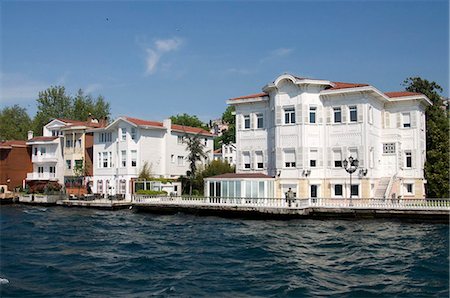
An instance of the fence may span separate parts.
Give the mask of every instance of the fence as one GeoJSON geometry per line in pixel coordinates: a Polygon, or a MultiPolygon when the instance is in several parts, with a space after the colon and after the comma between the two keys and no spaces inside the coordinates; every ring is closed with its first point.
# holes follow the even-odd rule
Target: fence
{"type": "Polygon", "coordinates": [[[275,208],[294,208],[299,209],[312,207],[331,208],[371,209],[410,209],[433,210],[450,210],[450,199],[391,199],[357,198],[350,199],[334,198],[319,198],[297,199],[263,198],[238,198],[216,197],[175,196],[159,196],[133,195],[133,202],[137,205],[174,205],[197,206],[223,206],[275,208]]]}

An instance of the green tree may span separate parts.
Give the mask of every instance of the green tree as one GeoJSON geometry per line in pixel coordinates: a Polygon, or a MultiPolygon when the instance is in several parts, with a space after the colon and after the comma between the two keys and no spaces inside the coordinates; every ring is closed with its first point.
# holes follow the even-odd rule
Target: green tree
{"type": "Polygon", "coordinates": [[[407,91],[421,93],[425,95],[432,101],[433,105],[426,108],[426,144],[427,148],[425,168],[425,178],[427,181],[427,197],[432,198],[448,198],[450,193],[449,182],[449,168],[450,164],[449,155],[449,113],[443,108],[443,97],[439,94],[444,90],[438,84],[419,77],[411,77],[406,79],[403,83],[407,91]]]}
{"type": "Polygon", "coordinates": [[[214,139],[214,149],[218,149],[219,148],[224,144],[234,143],[236,142],[235,117],[235,107],[233,106],[228,106],[227,108],[222,115],[222,121],[227,124],[228,124],[228,128],[226,131],[222,132],[222,135],[214,139]]]}
{"type": "Polygon", "coordinates": [[[234,173],[235,171],[235,167],[230,165],[228,162],[220,160],[215,160],[208,164],[205,168],[201,173],[202,178],[205,178],[214,176],[226,173],[234,173]]]}
{"type": "Polygon", "coordinates": [[[31,128],[31,120],[25,109],[16,104],[16,105],[10,107],[6,107],[0,110],[0,140],[27,140],[27,133],[31,128]]]}
{"type": "Polygon", "coordinates": [[[173,124],[175,124],[187,126],[202,128],[203,129],[208,130],[208,128],[206,124],[199,120],[197,116],[193,115],[189,115],[185,113],[183,114],[179,114],[175,116],[171,116],[170,118],[173,124]]]}
{"type": "Polygon", "coordinates": [[[152,176],[151,171],[151,165],[149,165],[147,161],[145,161],[142,167],[139,172],[138,179],[143,180],[151,180],[152,176]]]}
{"type": "Polygon", "coordinates": [[[80,196],[80,190],[84,183],[84,179],[87,174],[88,176],[88,169],[83,159],[79,160],[75,160],[75,164],[73,170],[74,175],[76,178],[77,183],[78,187],[78,196],[80,196]]]}
{"type": "Polygon", "coordinates": [[[66,93],[64,86],[52,86],[39,94],[37,101],[37,113],[34,119],[34,132],[38,134],[42,133],[43,126],[53,119],[58,118],[65,118],[74,120],[85,121],[88,119],[89,114],[98,119],[104,118],[110,116],[110,104],[100,95],[94,100],[90,94],[86,95],[80,88],[75,97],[73,97],[66,93]]]}
{"type": "Polygon", "coordinates": [[[189,171],[187,171],[187,175],[190,180],[190,188],[189,195],[192,195],[192,183],[194,178],[197,173],[197,163],[208,158],[208,154],[204,151],[205,147],[199,135],[195,135],[191,136],[186,134],[184,140],[185,138],[186,149],[188,153],[187,159],[189,163],[189,171]]]}

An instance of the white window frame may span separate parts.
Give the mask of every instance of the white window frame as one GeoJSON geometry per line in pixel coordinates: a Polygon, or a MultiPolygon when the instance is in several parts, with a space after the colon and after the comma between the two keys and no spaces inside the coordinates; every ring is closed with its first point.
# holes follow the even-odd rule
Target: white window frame
{"type": "Polygon", "coordinates": [[[411,128],[411,113],[409,112],[404,112],[406,113],[402,113],[402,128],[411,128]]]}
{"type": "Polygon", "coordinates": [[[285,107],[283,108],[284,122],[285,125],[291,125],[296,123],[295,112],[295,107],[291,106],[287,107],[285,107]]]}
{"type": "Polygon", "coordinates": [[[126,128],[121,128],[121,141],[126,141],[127,139],[127,132],[126,128]]]}
{"type": "Polygon", "coordinates": [[[131,161],[131,167],[137,167],[137,150],[132,150],[130,151],[131,161]]]}
{"type": "Polygon", "coordinates": [[[331,108],[333,109],[333,123],[342,123],[342,108],[340,107],[335,107],[331,108]],[[339,118],[336,116],[339,115],[339,118]],[[340,121],[337,121],[338,120],[340,121]]]}
{"type": "Polygon", "coordinates": [[[177,156],[177,165],[180,166],[184,166],[184,156],[177,156]]]}
{"type": "Polygon", "coordinates": [[[410,150],[405,150],[404,152],[405,164],[405,168],[410,169],[414,168],[413,167],[413,158],[412,151],[410,150]],[[410,161],[410,166],[408,166],[408,158],[410,161]]]}
{"type": "Polygon", "coordinates": [[[283,150],[283,168],[295,168],[296,166],[296,157],[295,150],[293,149],[287,149],[283,150]],[[293,156],[293,161],[288,159],[289,155],[293,156]]]}
{"type": "Polygon", "coordinates": [[[358,121],[358,110],[357,106],[349,106],[349,122],[353,122],[353,123],[358,121]]]}
{"type": "Polygon", "coordinates": [[[313,124],[317,123],[317,107],[315,106],[310,106],[309,109],[309,119],[308,117],[309,123],[313,124]]]}
{"type": "Polygon", "coordinates": [[[127,151],[125,150],[121,150],[121,167],[123,168],[127,166],[127,153],[126,155],[127,151]]]}
{"type": "Polygon", "coordinates": [[[243,169],[246,170],[250,170],[251,168],[251,155],[249,151],[245,151],[243,152],[242,153],[242,161],[243,169]],[[246,162],[247,161],[249,162],[246,162]]]}
{"type": "Polygon", "coordinates": [[[131,139],[134,140],[136,139],[137,131],[136,133],[136,129],[137,128],[133,127],[131,129],[131,139]]]}
{"type": "Polygon", "coordinates": [[[262,113],[257,113],[255,114],[256,122],[256,129],[263,129],[264,127],[264,114],[262,113]]]}
{"type": "Polygon", "coordinates": [[[245,130],[249,130],[251,127],[251,119],[250,114],[245,114],[247,115],[243,115],[243,129],[245,130]]]}

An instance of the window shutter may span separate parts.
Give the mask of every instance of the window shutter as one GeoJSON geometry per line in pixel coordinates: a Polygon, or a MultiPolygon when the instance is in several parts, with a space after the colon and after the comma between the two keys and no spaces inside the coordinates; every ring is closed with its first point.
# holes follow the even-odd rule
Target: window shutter
{"type": "Polygon", "coordinates": [[[410,115],[411,115],[411,126],[412,128],[416,128],[417,126],[417,114],[414,110],[410,115]]]}
{"type": "Polygon", "coordinates": [[[348,149],[345,145],[343,148],[342,146],[342,159],[344,160],[348,158],[349,157],[348,154],[348,149]]]}
{"type": "Polygon", "coordinates": [[[303,119],[302,116],[303,118],[303,108],[302,104],[297,104],[296,109],[296,123],[297,123],[301,124],[303,119]]]}
{"type": "Polygon", "coordinates": [[[282,150],[281,148],[277,148],[276,151],[276,167],[279,169],[283,167],[282,154],[282,150]]]}
{"type": "Polygon", "coordinates": [[[397,113],[397,128],[400,128],[401,126],[401,113],[397,113]]]}
{"type": "Polygon", "coordinates": [[[268,162],[268,152],[269,151],[265,150],[263,152],[264,156],[263,157],[263,164],[264,162],[263,167],[265,169],[267,169],[268,165],[267,166],[268,162]]]}
{"type": "Polygon", "coordinates": [[[318,151],[318,165],[319,167],[323,167],[323,148],[319,148],[318,151]]]}
{"type": "Polygon", "coordinates": [[[237,169],[241,169],[243,168],[242,163],[242,151],[236,151],[236,167],[237,169]]]}
{"type": "Polygon", "coordinates": [[[328,162],[328,168],[332,168],[333,166],[333,159],[332,161],[333,157],[332,156],[333,152],[332,148],[328,148],[327,160],[328,162]]]}
{"type": "Polygon", "coordinates": [[[322,123],[323,118],[322,115],[322,107],[320,106],[318,106],[316,115],[317,121],[318,123],[322,123]]]}
{"type": "Polygon", "coordinates": [[[415,168],[413,169],[417,168],[417,154],[418,150],[417,149],[413,149],[415,150],[412,150],[412,157],[411,155],[412,161],[412,168],[415,168]]]}
{"type": "Polygon", "coordinates": [[[250,159],[250,167],[252,170],[256,169],[255,164],[255,152],[253,151],[249,151],[250,159]]]}
{"type": "Polygon", "coordinates": [[[400,150],[400,145],[398,148],[398,154],[397,152],[398,160],[398,164],[400,169],[403,169],[404,167],[404,158],[405,160],[404,154],[402,150],[400,150]]]}
{"type": "Polygon", "coordinates": [[[390,128],[391,124],[390,126],[390,112],[386,111],[384,112],[385,118],[385,128],[390,128]]]}
{"type": "Polygon", "coordinates": [[[299,168],[303,168],[303,148],[299,147],[298,149],[297,147],[296,154],[296,167],[299,168]]]}
{"type": "Polygon", "coordinates": [[[281,107],[277,106],[276,109],[276,125],[281,125],[282,123],[282,111],[281,107]]]}
{"type": "Polygon", "coordinates": [[[358,104],[357,107],[357,112],[358,122],[363,122],[363,115],[364,109],[364,105],[360,104],[358,104]]]}
{"type": "Polygon", "coordinates": [[[327,119],[327,123],[331,123],[331,112],[332,108],[331,107],[327,107],[326,109],[327,119]]]}
{"type": "Polygon", "coordinates": [[[346,123],[347,121],[347,114],[348,110],[347,110],[346,106],[341,106],[341,113],[342,123],[346,123]]]}
{"type": "Polygon", "coordinates": [[[236,126],[237,130],[241,130],[243,129],[242,124],[242,115],[236,115],[236,126]]]}
{"type": "Polygon", "coordinates": [[[364,147],[362,146],[361,145],[358,149],[358,153],[359,165],[360,167],[364,167],[365,166],[364,161],[364,147]]]}

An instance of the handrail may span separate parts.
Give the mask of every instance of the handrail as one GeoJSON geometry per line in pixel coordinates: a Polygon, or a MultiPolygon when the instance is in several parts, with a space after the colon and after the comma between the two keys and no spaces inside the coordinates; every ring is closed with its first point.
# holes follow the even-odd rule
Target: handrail
{"type": "Polygon", "coordinates": [[[386,199],[390,197],[390,193],[392,189],[393,184],[397,176],[397,174],[394,174],[390,179],[384,195],[385,200],[386,199]]]}
{"type": "Polygon", "coordinates": [[[223,206],[271,208],[278,208],[301,209],[312,207],[329,208],[371,209],[422,209],[426,210],[430,209],[434,210],[438,209],[445,210],[450,210],[450,199],[398,199],[352,198],[351,200],[346,198],[306,198],[302,199],[296,198],[292,199],[270,198],[221,197],[206,197],[184,196],[161,196],[139,195],[133,195],[132,202],[137,205],[173,205],[196,206],[223,206]]]}

